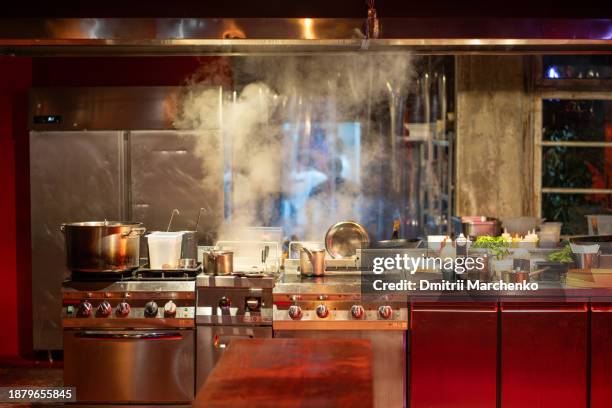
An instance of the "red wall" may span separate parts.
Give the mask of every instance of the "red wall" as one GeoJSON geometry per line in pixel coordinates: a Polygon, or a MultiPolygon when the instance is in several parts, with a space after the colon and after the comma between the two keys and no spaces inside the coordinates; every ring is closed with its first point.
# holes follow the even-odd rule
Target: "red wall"
{"type": "MultiPolygon", "coordinates": [[[[23,253],[20,248],[24,238],[23,233],[27,233],[28,245],[25,249],[29,253],[29,222],[24,226],[21,216],[24,212],[17,205],[17,191],[30,190],[27,183],[25,188],[20,184],[27,181],[27,167],[23,173],[23,166],[18,165],[25,154],[27,160],[27,134],[26,130],[27,111],[26,107],[27,93],[31,83],[31,62],[30,58],[0,57],[0,225],[2,229],[0,236],[0,308],[2,318],[0,322],[3,332],[0,336],[0,356],[16,355],[20,352],[27,353],[31,335],[24,337],[21,343],[21,321],[17,319],[18,312],[31,322],[31,314],[29,284],[29,274],[19,268],[25,264],[17,262],[18,255],[23,253]]],[[[29,204],[28,195],[19,198],[19,205],[29,204]]],[[[29,265],[29,257],[24,266],[29,265]]]]}
{"type": "Polygon", "coordinates": [[[0,324],[4,331],[0,337],[0,356],[16,356],[31,357],[32,351],[30,218],[29,151],[27,126],[28,92],[31,86],[65,87],[70,86],[169,86],[182,85],[196,73],[199,80],[205,79],[215,83],[231,84],[231,73],[226,59],[215,57],[132,57],[34,58],[0,57],[0,225],[2,229],[0,236],[0,307],[2,319],[0,324]]]}

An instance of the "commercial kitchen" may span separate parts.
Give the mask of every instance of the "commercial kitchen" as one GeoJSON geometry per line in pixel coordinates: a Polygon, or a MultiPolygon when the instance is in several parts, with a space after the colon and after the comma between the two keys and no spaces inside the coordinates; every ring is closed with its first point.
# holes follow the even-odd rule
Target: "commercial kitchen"
{"type": "Polygon", "coordinates": [[[48,401],[69,406],[324,407],[608,407],[612,398],[612,221],[612,19],[425,18],[385,16],[371,0],[355,18],[12,18],[0,24],[0,125],[3,190],[8,191],[2,211],[8,230],[3,242],[6,332],[0,343],[0,403],[40,403],[45,394],[27,394],[28,389],[62,390],[48,401]],[[374,257],[423,260],[412,269],[391,268],[407,290],[372,291],[372,279],[381,279],[374,257]]]}

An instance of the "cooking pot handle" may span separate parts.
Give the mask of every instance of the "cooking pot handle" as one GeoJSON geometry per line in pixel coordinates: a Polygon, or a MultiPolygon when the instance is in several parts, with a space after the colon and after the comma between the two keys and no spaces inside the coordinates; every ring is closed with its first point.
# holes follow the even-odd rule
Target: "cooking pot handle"
{"type": "Polygon", "coordinates": [[[141,236],[146,232],[146,228],[142,227],[137,227],[139,228],[132,228],[130,231],[122,233],[121,236],[124,237],[131,237],[134,235],[141,236]]]}

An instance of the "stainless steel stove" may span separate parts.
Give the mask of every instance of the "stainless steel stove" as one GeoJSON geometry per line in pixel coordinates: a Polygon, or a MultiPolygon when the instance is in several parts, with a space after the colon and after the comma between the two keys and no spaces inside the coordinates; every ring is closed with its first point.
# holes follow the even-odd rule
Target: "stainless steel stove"
{"type": "Polygon", "coordinates": [[[257,277],[231,276],[219,276],[199,274],[196,281],[197,293],[196,329],[197,335],[197,354],[196,391],[203,384],[226,348],[232,340],[244,338],[272,338],[272,291],[275,281],[273,277],[261,275],[257,277]]]}
{"type": "Polygon", "coordinates": [[[406,336],[408,328],[408,304],[405,296],[385,296],[361,295],[361,273],[352,269],[335,268],[326,272],[327,276],[310,278],[301,276],[295,270],[287,269],[274,288],[273,297],[274,302],[273,321],[274,336],[282,338],[359,338],[371,340],[373,353],[373,370],[375,407],[405,407],[406,367],[406,336]]]}
{"type": "Polygon", "coordinates": [[[141,273],[136,272],[126,276],[108,275],[73,275],[71,280],[64,282],[62,290],[62,316],[64,351],[64,385],[77,387],[77,402],[83,404],[188,404],[194,399],[195,369],[195,314],[196,302],[195,277],[184,273],[179,274],[141,273]]]}

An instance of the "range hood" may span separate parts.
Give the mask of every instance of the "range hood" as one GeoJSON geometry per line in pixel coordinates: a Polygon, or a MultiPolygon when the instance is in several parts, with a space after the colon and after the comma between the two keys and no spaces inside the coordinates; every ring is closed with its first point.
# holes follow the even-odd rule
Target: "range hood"
{"type": "Polygon", "coordinates": [[[81,19],[5,19],[0,26],[0,55],[81,55],[85,54],[150,55],[227,55],[291,53],[300,54],[327,52],[393,51],[406,50],[425,54],[498,53],[612,53],[612,20],[604,19],[519,19],[457,18],[434,19],[414,18],[379,18],[380,34],[373,38],[365,33],[366,19],[322,18],[270,18],[226,19],[85,18],[81,19]]]}

